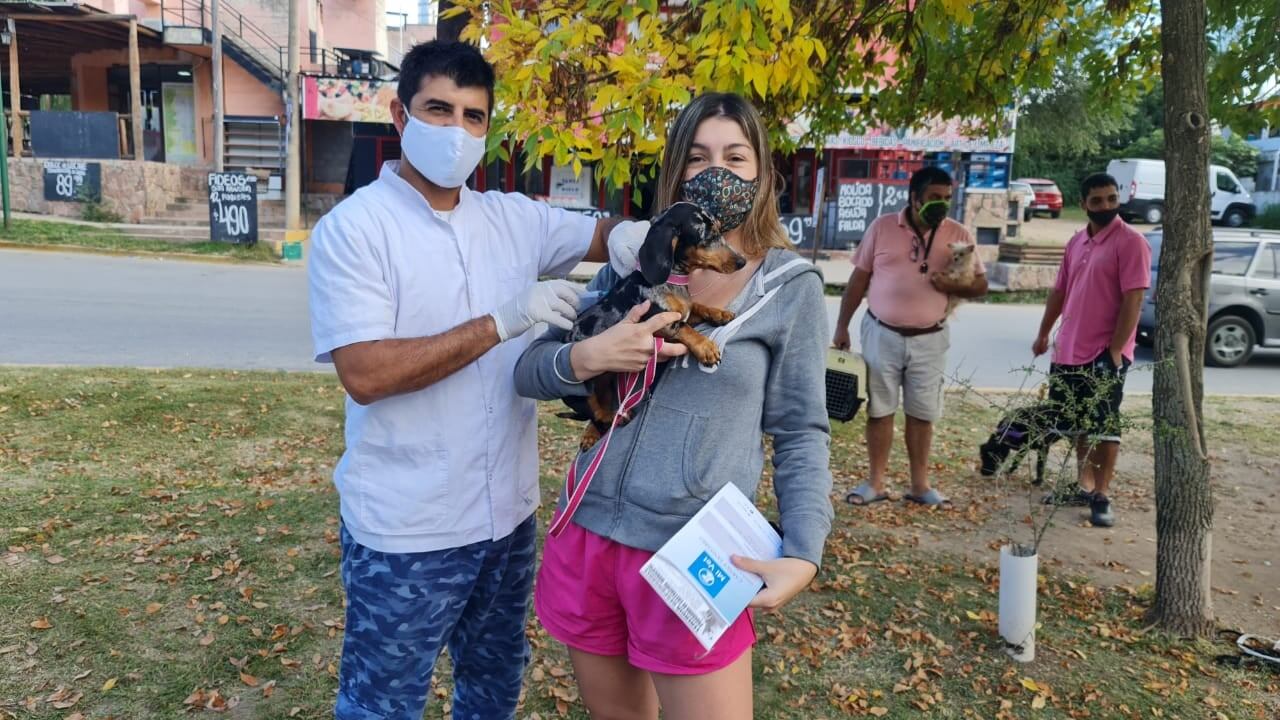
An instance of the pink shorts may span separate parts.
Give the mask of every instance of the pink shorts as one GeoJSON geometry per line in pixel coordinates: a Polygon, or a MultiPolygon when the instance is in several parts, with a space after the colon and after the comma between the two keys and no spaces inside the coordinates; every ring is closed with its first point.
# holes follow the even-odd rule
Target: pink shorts
{"type": "Polygon", "coordinates": [[[621,545],[570,522],[558,537],[547,536],[534,592],[535,612],[550,635],[571,648],[603,656],[626,656],[632,666],[656,673],[676,675],[707,674],[729,666],[755,644],[756,635],[750,609],[737,619],[709,653],[640,575],[640,569],[653,553],[621,545]]]}

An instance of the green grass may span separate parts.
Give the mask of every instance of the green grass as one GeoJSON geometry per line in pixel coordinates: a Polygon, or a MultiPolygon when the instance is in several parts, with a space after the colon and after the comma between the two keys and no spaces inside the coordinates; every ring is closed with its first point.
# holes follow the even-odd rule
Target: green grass
{"type": "MultiPolygon", "coordinates": [[[[998,304],[1026,304],[1043,305],[1047,299],[1050,291],[1047,289],[1037,290],[991,292],[982,298],[970,302],[998,304]]],[[[825,285],[825,295],[831,297],[843,297],[845,286],[825,285]]]]}
{"type": "Polygon", "coordinates": [[[211,257],[219,257],[246,262],[279,262],[269,244],[261,243],[251,246],[213,242],[181,243],[162,240],[132,237],[113,229],[78,224],[14,219],[8,231],[0,231],[0,241],[36,246],[52,246],[121,252],[195,255],[211,257]]]}
{"type": "MultiPolygon", "coordinates": [[[[338,575],[337,500],[329,475],[342,447],[343,394],[331,376],[308,374],[0,368],[0,659],[0,718],[53,719],[79,712],[87,718],[173,718],[187,714],[191,703],[236,705],[228,716],[240,718],[331,718],[344,616],[338,575]],[[58,709],[50,698],[75,704],[58,709]]],[[[839,502],[824,569],[813,588],[779,615],[757,617],[760,640],[755,656],[758,718],[928,717],[1019,718],[1096,718],[1214,718],[1211,702],[1234,718],[1274,718],[1280,678],[1214,666],[1214,648],[1140,631],[1149,588],[1102,589],[1042,566],[1037,663],[1023,667],[1004,659],[995,627],[996,577],[994,567],[920,549],[902,529],[971,524],[984,512],[978,504],[946,515],[912,507],[859,511],[839,502]]],[[[566,654],[531,618],[530,635],[535,647],[520,718],[587,717],[574,700],[557,707],[557,695],[574,697],[566,654]]],[[[949,488],[971,483],[972,449],[989,431],[996,412],[957,400],[937,435],[937,472],[949,488]]],[[[580,428],[554,417],[549,404],[542,409],[541,444],[544,524],[580,428]]],[[[836,425],[832,445],[837,488],[845,488],[866,469],[859,421],[836,425]]],[[[444,717],[450,684],[441,671],[426,716],[444,717]]],[[[906,470],[896,456],[890,474],[899,485],[906,470]]],[[[772,506],[767,476],[760,497],[772,506]]]]}
{"type": "Polygon", "coordinates": [[[1089,221],[1086,213],[1082,208],[1077,205],[1064,205],[1061,211],[1060,219],[1083,225],[1089,221]]]}
{"type": "Polygon", "coordinates": [[[1257,227],[1265,229],[1280,230],[1280,204],[1268,206],[1268,207],[1254,219],[1253,225],[1257,227]]]}
{"type": "Polygon", "coordinates": [[[1036,290],[1026,290],[995,292],[991,292],[982,298],[972,301],[973,302],[993,304],[1025,304],[1044,305],[1050,293],[1050,289],[1038,289],[1036,290]]]}

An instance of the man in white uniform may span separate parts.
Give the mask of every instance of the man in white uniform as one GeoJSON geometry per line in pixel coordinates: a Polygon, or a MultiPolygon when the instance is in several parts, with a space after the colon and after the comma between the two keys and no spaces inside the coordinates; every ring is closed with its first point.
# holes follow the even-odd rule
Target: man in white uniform
{"type": "MultiPolygon", "coordinates": [[[[575,317],[578,294],[565,280],[536,281],[540,276],[564,277],[580,260],[607,261],[606,237],[613,225],[513,194],[472,192],[463,186],[483,156],[493,102],[494,70],[470,44],[432,42],[415,47],[404,57],[391,115],[402,138],[402,161],[386,163],[379,177],[323,217],[313,232],[309,267],[311,314],[316,360],[333,363],[347,393],[344,453],[333,474],[341,505],[341,572],[348,605],[335,716],[341,720],[421,719],[436,657],[447,644],[454,668],[453,718],[485,720],[513,717],[529,652],[523,631],[534,572],[536,508],[539,498],[535,403],[515,395],[512,374],[532,326],[541,321],[567,329],[575,317]]],[[[642,233],[633,225],[630,233],[618,233],[615,253],[629,266],[642,233]]]]}

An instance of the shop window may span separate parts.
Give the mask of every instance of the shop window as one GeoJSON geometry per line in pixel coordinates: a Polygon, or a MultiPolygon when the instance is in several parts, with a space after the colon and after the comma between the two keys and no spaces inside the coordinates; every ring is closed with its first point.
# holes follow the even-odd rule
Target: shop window
{"type": "Polygon", "coordinates": [[[803,214],[810,214],[812,210],[812,200],[814,188],[813,161],[807,158],[795,160],[794,185],[791,194],[793,212],[803,214]]]}
{"type": "Polygon", "coordinates": [[[841,179],[867,179],[870,175],[870,164],[868,160],[856,158],[843,158],[839,161],[838,170],[838,177],[841,179]]]}
{"type": "Polygon", "coordinates": [[[544,197],[547,193],[545,175],[543,171],[543,160],[540,158],[535,161],[532,167],[526,170],[527,152],[522,150],[520,154],[519,163],[516,169],[516,190],[532,197],[544,197]]]}
{"type": "Polygon", "coordinates": [[[507,186],[507,173],[508,163],[500,158],[496,158],[485,167],[485,175],[484,190],[496,190],[505,192],[510,190],[507,186]]]}

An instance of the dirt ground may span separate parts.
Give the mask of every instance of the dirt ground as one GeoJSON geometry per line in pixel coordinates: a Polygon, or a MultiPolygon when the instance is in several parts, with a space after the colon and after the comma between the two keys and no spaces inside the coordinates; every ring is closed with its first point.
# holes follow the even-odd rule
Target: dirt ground
{"type": "MultiPolygon", "coordinates": [[[[1263,399],[1214,399],[1205,410],[1210,424],[1211,478],[1216,505],[1212,543],[1212,597],[1219,626],[1272,637],[1280,636],[1280,457],[1274,450],[1280,407],[1263,399]]],[[[1087,576],[1090,583],[1142,592],[1154,583],[1156,545],[1152,439],[1149,422],[1127,433],[1111,494],[1117,524],[1109,529],[1091,527],[1087,508],[1065,507],[1057,511],[1040,545],[1041,564],[1062,572],[1087,576]]],[[[901,525],[895,532],[911,534],[921,547],[953,552],[959,549],[972,558],[998,565],[998,550],[1004,538],[1030,539],[1031,528],[1024,523],[1029,511],[1041,512],[1042,490],[1009,481],[999,483],[974,473],[959,487],[942,488],[956,503],[956,511],[938,514],[935,523],[901,525]],[[975,504],[991,512],[976,512],[967,506],[975,504]]],[[[1150,410],[1150,396],[1126,398],[1126,412],[1150,410]]],[[[1066,442],[1057,444],[1051,468],[1067,450],[1066,442]]],[[[894,512],[896,503],[886,503],[872,512],[894,512]]]]}

